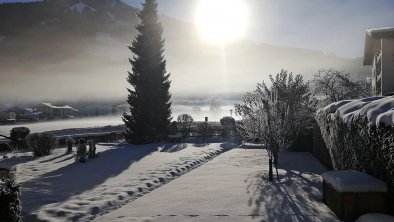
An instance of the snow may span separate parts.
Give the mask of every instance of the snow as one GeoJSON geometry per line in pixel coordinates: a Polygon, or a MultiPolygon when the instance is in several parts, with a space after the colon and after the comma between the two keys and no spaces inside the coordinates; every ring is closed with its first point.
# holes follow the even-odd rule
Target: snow
{"type": "Polygon", "coordinates": [[[368,35],[372,36],[375,33],[389,33],[394,32],[394,27],[381,27],[383,28],[378,28],[368,29],[365,31],[369,34],[368,35]]]}
{"type": "Polygon", "coordinates": [[[394,222],[394,217],[390,215],[386,214],[372,213],[367,214],[363,215],[356,220],[356,222],[394,222]]]}
{"type": "Polygon", "coordinates": [[[352,101],[345,104],[337,108],[335,115],[340,117],[342,118],[344,122],[349,123],[352,121],[354,114],[356,114],[366,105],[374,101],[384,98],[385,97],[367,97],[369,98],[365,98],[357,100],[352,101]]]}
{"type": "Polygon", "coordinates": [[[95,11],[97,10],[93,8],[84,3],[84,2],[81,1],[77,3],[71,6],[70,5],[70,10],[74,12],[78,12],[78,13],[82,14],[85,9],[86,8],[87,8],[91,11],[95,11]]]}
{"type": "Polygon", "coordinates": [[[269,221],[279,221],[283,222],[298,221],[309,221],[322,222],[339,221],[322,201],[322,181],[320,174],[327,170],[311,154],[307,153],[281,152],[279,156],[279,173],[282,181],[269,182],[267,179],[268,159],[264,150],[258,149],[242,149],[236,148],[220,155],[202,166],[154,191],[110,213],[97,218],[96,222],[147,221],[173,222],[184,221],[224,221],[228,222],[269,221]]]}
{"type": "Polygon", "coordinates": [[[335,189],[340,192],[387,192],[387,186],[384,182],[365,173],[353,170],[345,170],[341,171],[331,171],[327,172],[322,175],[323,179],[335,189]]]}
{"type": "Polygon", "coordinates": [[[99,143],[96,150],[101,153],[94,159],[90,159],[85,163],[78,163],[74,161],[74,154],[65,154],[66,148],[55,149],[53,154],[40,158],[35,158],[28,154],[24,157],[14,157],[0,161],[0,167],[15,167],[17,182],[22,184],[22,192],[21,196],[23,213],[26,221],[33,221],[37,219],[44,219],[50,221],[83,221],[90,220],[97,216],[114,210],[144,195],[208,161],[219,154],[236,145],[230,144],[165,144],[133,145],[113,143],[99,143]]]}
{"type": "MultiPolygon", "coordinates": [[[[359,115],[361,116],[365,116],[369,119],[370,125],[377,125],[378,123],[382,123],[388,126],[390,126],[394,125],[394,121],[384,122],[377,122],[379,115],[384,113],[394,108],[394,96],[384,97],[383,99],[374,101],[368,104],[362,109],[360,110],[359,115]]],[[[385,120],[387,119],[383,119],[381,120],[385,120]]]]}
{"type": "Polygon", "coordinates": [[[388,126],[394,126],[394,96],[388,96],[384,97],[380,96],[381,97],[372,97],[354,100],[346,100],[333,103],[317,111],[317,115],[327,115],[327,118],[330,119],[341,118],[344,122],[348,124],[352,123],[355,119],[364,118],[368,118],[369,126],[373,126],[381,124],[388,126]]]}

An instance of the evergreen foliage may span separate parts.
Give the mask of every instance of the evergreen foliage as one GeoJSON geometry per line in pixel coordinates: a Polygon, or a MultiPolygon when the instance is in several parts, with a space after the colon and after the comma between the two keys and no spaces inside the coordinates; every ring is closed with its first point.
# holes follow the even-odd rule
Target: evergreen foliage
{"type": "Polygon", "coordinates": [[[12,173],[9,173],[8,175],[4,177],[0,177],[0,221],[14,222],[18,222],[22,220],[20,216],[21,212],[21,201],[19,200],[20,190],[20,186],[15,183],[15,181],[14,177],[12,173]]]}
{"type": "Polygon", "coordinates": [[[126,130],[124,134],[127,142],[135,144],[142,144],[151,143],[161,139],[165,139],[168,136],[171,119],[171,95],[169,91],[171,81],[169,80],[170,74],[166,74],[166,61],[163,56],[164,48],[164,41],[162,38],[163,29],[157,14],[157,4],[156,0],[146,0],[141,10],[137,15],[140,21],[136,28],[138,32],[136,37],[129,48],[133,54],[133,57],[129,59],[132,69],[128,76],[127,81],[133,88],[128,90],[129,93],[127,101],[129,105],[130,114],[124,114],[123,119],[126,130]]]}

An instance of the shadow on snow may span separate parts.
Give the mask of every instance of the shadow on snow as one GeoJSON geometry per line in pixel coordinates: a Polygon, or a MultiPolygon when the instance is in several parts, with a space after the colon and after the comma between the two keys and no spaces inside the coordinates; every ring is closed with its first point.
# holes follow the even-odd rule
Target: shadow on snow
{"type": "MultiPolygon", "coordinates": [[[[113,149],[109,149],[103,152],[95,159],[90,159],[84,163],[74,162],[54,171],[44,174],[37,178],[35,178],[22,184],[23,193],[22,197],[23,209],[23,214],[27,215],[43,206],[47,204],[63,202],[73,196],[78,195],[99,185],[109,178],[117,176],[129,167],[130,165],[157,150],[159,145],[155,144],[137,146],[125,144],[119,144],[113,149]]],[[[58,159],[57,157],[48,160],[48,162],[58,159]]],[[[66,159],[74,158],[73,155],[66,159]]],[[[107,146],[113,146],[111,143],[107,146]]]]}

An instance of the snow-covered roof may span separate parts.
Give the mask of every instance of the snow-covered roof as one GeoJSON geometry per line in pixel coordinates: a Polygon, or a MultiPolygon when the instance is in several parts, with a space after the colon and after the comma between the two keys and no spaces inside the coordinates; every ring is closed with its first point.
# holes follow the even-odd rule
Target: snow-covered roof
{"type": "Polygon", "coordinates": [[[380,96],[376,97],[370,97],[361,99],[353,100],[346,100],[333,103],[317,111],[317,115],[325,115],[331,119],[340,118],[346,123],[351,124],[355,119],[362,118],[368,118],[369,126],[373,126],[381,124],[388,126],[394,126],[394,96],[380,96]]]}
{"type": "Polygon", "coordinates": [[[322,178],[335,189],[340,192],[387,192],[388,189],[386,183],[365,173],[353,170],[344,170],[342,171],[329,171],[322,174],[322,178]]]}
{"type": "Polygon", "coordinates": [[[79,111],[75,109],[70,106],[66,105],[62,106],[57,106],[53,105],[50,103],[41,103],[41,104],[49,107],[55,109],[70,109],[75,111],[79,111]]]}
{"type": "Polygon", "coordinates": [[[394,38],[394,27],[384,27],[382,28],[378,28],[370,29],[366,30],[365,44],[363,65],[372,65],[373,60],[375,52],[375,46],[378,42],[376,41],[383,38],[394,38]]]}

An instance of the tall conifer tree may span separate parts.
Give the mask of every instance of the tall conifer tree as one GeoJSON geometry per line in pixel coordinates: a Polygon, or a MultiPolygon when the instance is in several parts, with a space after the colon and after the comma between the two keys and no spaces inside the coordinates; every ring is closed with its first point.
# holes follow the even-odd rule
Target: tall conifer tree
{"type": "Polygon", "coordinates": [[[167,137],[169,127],[171,120],[171,95],[169,91],[171,81],[169,80],[170,74],[166,72],[166,61],[163,56],[164,48],[164,41],[162,37],[163,28],[158,18],[157,11],[157,4],[156,0],[147,0],[142,5],[143,7],[137,15],[140,21],[136,28],[138,33],[132,44],[129,48],[134,55],[129,60],[133,70],[129,72],[127,80],[133,88],[128,88],[128,100],[130,114],[124,114],[123,119],[126,130],[124,134],[127,142],[135,144],[144,144],[153,142],[167,137]]]}

